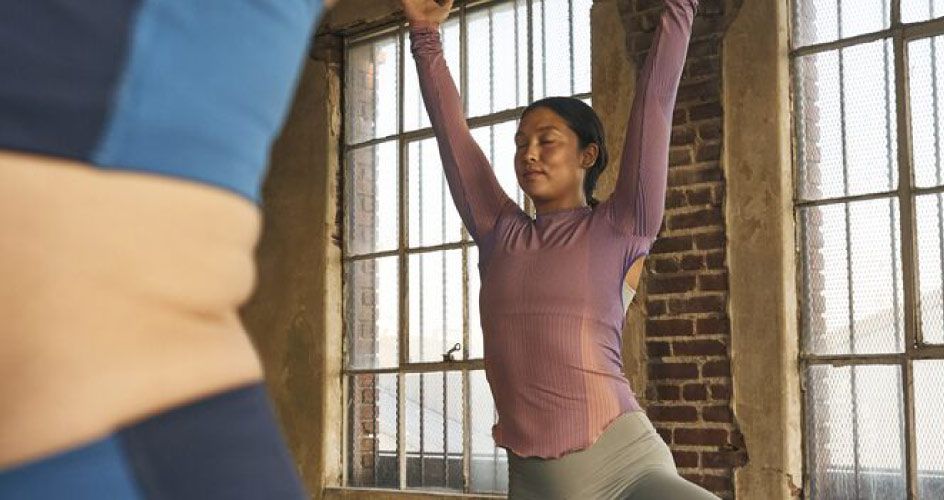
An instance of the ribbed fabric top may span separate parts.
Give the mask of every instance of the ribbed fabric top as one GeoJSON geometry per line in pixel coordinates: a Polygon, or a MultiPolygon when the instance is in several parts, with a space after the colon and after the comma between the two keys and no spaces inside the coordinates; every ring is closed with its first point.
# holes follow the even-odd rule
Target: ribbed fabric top
{"type": "Polygon", "coordinates": [[[499,417],[492,431],[496,443],[523,457],[555,458],[591,445],[611,421],[628,411],[641,410],[621,369],[621,332],[624,315],[621,294],[623,278],[634,261],[647,254],[659,230],[664,212],[669,143],[674,103],[698,0],[668,0],[646,61],[639,74],[617,184],[611,198],[594,208],[582,207],[529,217],[503,192],[485,156],[475,142],[464,119],[460,97],[444,60],[439,32],[433,25],[411,26],[412,50],[417,66],[422,94],[437,138],[447,182],[461,218],[479,248],[481,281],[480,308],[483,332],[485,369],[499,417]]]}

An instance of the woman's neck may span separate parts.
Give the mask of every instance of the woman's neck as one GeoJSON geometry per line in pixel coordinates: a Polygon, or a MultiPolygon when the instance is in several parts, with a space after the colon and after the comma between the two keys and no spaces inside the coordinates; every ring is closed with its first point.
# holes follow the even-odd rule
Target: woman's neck
{"type": "Polygon", "coordinates": [[[580,198],[565,198],[541,201],[533,200],[536,214],[542,214],[552,212],[557,212],[572,209],[580,208],[589,206],[583,196],[578,197],[580,198]]]}

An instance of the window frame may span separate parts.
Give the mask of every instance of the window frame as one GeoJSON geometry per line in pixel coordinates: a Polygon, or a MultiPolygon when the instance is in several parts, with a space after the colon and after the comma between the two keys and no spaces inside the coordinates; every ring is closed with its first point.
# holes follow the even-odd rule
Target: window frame
{"type": "MultiPolygon", "coordinates": [[[[900,257],[903,297],[904,351],[899,353],[873,354],[816,354],[807,352],[805,345],[807,333],[804,328],[802,314],[796,315],[800,342],[798,367],[803,395],[801,399],[803,474],[804,491],[811,492],[811,477],[809,463],[807,384],[806,375],[810,366],[896,366],[900,367],[902,395],[899,401],[903,406],[903,426],[905,482],[907,498],[917,498],[918,491],[917,435],[915,417],[914,361],[944,359],[944,345],[924,342],[918,318],[917,223],[915,211],[918,196],[944,193],[944,185],[925,188],[916,187],[912,151],[908,44],[914,41],[944,35],[944,17],[911,23],[901,23],[901,0],[890,0],[890,23],[888,28],[878,31],[837,40],[794,47],[795,10],[798,0],[791,0],[788,21],[790,80],[790,95],[793,102],[797,101],[794,63],[799,58],[886,40],[891,41],[893,54],[894,88],[895,118],[898,129],[893,137],[897,144],[898,186],[895,190],[848,196],[827,197],[814,200],[805,200],[800,196],[799,181],[800,172],[797,143],[800,132],[795,107],[791,107],[792,133],[792,165],[794,182],[793,203],[796,245],[794,257],[797,264],[797,311],[803,310],[803,230],[800,215],[803,209],[840,205],[870,200],[897,200],[899,209],[901,253],[900,257]]],[[[836,0],[837,9],[842,9],[842,2],[836,0]]]]}

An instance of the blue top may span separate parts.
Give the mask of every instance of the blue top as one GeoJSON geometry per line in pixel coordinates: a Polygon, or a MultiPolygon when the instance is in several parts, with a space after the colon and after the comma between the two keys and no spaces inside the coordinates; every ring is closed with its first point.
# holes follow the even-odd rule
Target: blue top
{"type": "Polygon", "coordinates": [[[230,190],[257,203],[272,141],[282,125],[311,33],[321,9],[321,0],[95,0],[40,0],[0,3],[0,148],[76,159],[104,168],[147,172],[192,180],[230,190]]]}

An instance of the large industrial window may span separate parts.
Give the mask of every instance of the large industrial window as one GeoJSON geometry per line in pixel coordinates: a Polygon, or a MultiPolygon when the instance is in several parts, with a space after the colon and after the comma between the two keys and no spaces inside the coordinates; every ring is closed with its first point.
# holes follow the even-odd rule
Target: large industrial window
{"type": "MultiPolygon", "coordinates": [[[[443,175],[437,147],[422,101],[405,24],[346,39],[344,82],[345,159],[342,200],[344,217],[345,417],[345,485],[400,489],[436,489],[478,493],[507,491],[507,457],[490,436],[496,413],[483,370],[483,349],[478,310],[477,251],[457,215],[443,175]]],[[[590,0],[507,0],[464,3],[441,28],[446,59],[460,90],[473,135],[492,162],[501,185],[526,211],[532,208],[518,188],[513,169],[514,135],[522,109],[531,101],[549,95],[573,96],[590,101],[590,0]]]]}
{"type": "Polygon", "coordinates": [[[804,392],[805,484],[809,499],[944,499],[944,295],[944,162],[941,157],[944,114],[944,0],[793,0],[791,59],[795,131],[796,208],[801,326],[801,372],[804,392]]]}

